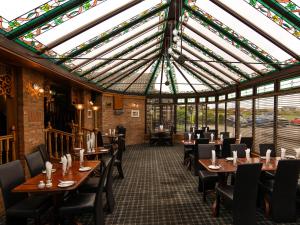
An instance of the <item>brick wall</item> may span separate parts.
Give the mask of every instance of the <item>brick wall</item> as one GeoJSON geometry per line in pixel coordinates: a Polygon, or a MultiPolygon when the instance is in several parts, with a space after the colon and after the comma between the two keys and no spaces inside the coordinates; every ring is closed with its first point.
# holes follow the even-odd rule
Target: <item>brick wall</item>
{"type": "Polygon", "coordinates": [[[145,118],[145,100],[143,97],[135,96],[123,96],[123,105],[124,113],[120,115],[115,115],[113,108],[113,95],[105,94],[102,97],[102,117],[101,132],[107,133],[109,129],[117,128],[115,127],[120,124],[126,128],[126,144],[128,145],[144,143],[145,118]],[[139,109],[139,117],[131,117],[131,109],[139,109]]]}

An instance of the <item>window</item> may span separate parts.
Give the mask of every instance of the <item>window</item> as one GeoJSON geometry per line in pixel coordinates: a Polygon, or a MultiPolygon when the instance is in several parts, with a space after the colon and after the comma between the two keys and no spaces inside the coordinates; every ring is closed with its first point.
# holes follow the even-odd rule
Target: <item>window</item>
{"type": "Polygon", "coordinates": [[[205,122],[206,118],[205,120],[206,116],[206,105],[204,104],[199,104],[198,107],[198,126],[200,129],[205,126],[206,126],[206,120],[205,122]]]}
{"type": "Polygon", "coordinates": [[[179,132],[184,132],[185,130],[185,115],[186,117],[185,113],[186,105],[182,104],[176,106],[176,131],[179,132]]]}
{"type": "Polygon", "coordinates": [[[227,102],[227,112],[226,121],[227,131],[230,132],[230,135],[233,136],[235,135],[235,116],[236,106],[235,101],[230,101],[232,102],[227,102]]]}
{"type": "Polygon", "coordinates": [[[208,97],[208,101],[210,102],[214,102],[215,100],[215,96],[210,96],[212,97],[208,97]]]}
{"type": "Polygon", "coordinates": [[[173,103],[173,99],[169,98],[162,98],[161,101],[163,103],[173,103]]]}
{"type": "Polygon", "coordinates": [[[188,98],[187,101],[189,103],[195,103],[195,98],[188,98]]]}
{"type": "Polygon", "coordinates": [[[220,97],[219,95],[219,101],[225,100],[226,96],[225,95],[221,95],[220,97]]]}
{"type": "Polygon", "coordinates": [[[265,85],[264,85],[257,87],[257,94],[267,93],[270,92],[274,91],[274,83],[269,84],[265,85]]]}
{"type": "Polygon", "coordinates": [[[225,104],[227,103],[219,103],[218,106],[218,128],[219,132],[225,132],[225,104]]]}
{"type": "Polygon", "coordinates": [[[148,100],[147,98],[147,103],[159,103],[159,99],[157,98],[149,98],[148,100]]]}
{"type": "Polygon", "coordinates": [[[239,122],[240,134],[242,134],[242,137],[252,137],[252,99],[250,100],[246,100],[240,101],[240,120],[239,122]]]}
{"type": "Polygon", "coordinates": [[[195,127],[196,119],[196,105],[187,105],[186,127],[186,131],[190,131],[191,126],[192,127],[195,127]]]}
{"type": "Polygon", "coordinates": [[[160,109],[159,105],[147,105],[147,113],[146,111],[147,119],[147,132],[154,130],[157,126],[158,128],[160,124],[160,109]]]}
{"type": "Polygon", "coordinates": [[[279,157],[280,155],[280,148],[284,148],[287,149],[287,154],[295,155],[294,149],[300,147],[300,118],[300,94],[292,94],[290,95],[284,95],[278,97],[278,114],[277,121],[278,125],[277,136],[277,149],[279,157]]]}
{"type": "Polygon", "coordinates": [[[241,97],[243,97],[253,95],[253,88],[249,88],[249,89],[242,90],[241,93],[241,97]]]}
{"type": "Polygon", "coordinates": [[[199,100],[199,102],[206,102],[206,98],[204,97],[200,97],[199,100]]]}
{"type": "Polygon", "coordinates": [[[177,103],[185,103],[185,99],[183,98],[179,98],[181,99],[177,99],[177,103]]]}
{"type": "Polygon", "coordinates": [[[236,93],[234,91],[233,93],[229,93],[228,95],[228,99],[232,99],[236,97],[236,93]]]}
{"type": "Polygon", "coordinates": [[[215,109],[215,107],[216,109],[215,104],[207,104],[207,126],[211,129],[215,129],[215,111],[216,113],[215,109]]]}
{"type": "Polygon", "coordinates": [[[297,78],[288,79],[280,81],[280,90],[290,89],[293,88],[300,87],[300,77],[295,77],[297,78]]]}
{"type": "Polygon", "coordinates": [[[163,124],[165,128],[170,129],[174,124],[173,125],[174,117],[174,106],[173,104],[171,105],[164,105],[160,106],[162,107],[162,120],[161,124],[163,124]]]}
{"type": "Polygon", "coordinates": [[[266,98],[260,98],[255,100],[255,114],[256,112],[255,121],[255,151],[259,152],[259,144],[266,143],[273,143],[274,141],[273,127],[274,125],[274,97],[268,97],[266,98]]]}

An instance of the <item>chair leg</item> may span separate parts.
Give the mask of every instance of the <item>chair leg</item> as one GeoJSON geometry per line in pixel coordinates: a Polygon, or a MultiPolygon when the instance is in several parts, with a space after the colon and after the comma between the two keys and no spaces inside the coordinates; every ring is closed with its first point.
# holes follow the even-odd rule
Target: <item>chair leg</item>
{"type": "Polygon", "coordinates": [[[268,196],[264,196],[264,200],[265,210],[265,217],[268,218],[270,217],[270,203],[267,197],[268,196]]]}
{"type": "Polygon", "coordinates": [[[117,168],[119,175],[119,176],[122,180],[124,178],[124,174],[123,171],[122,166],[123,165],[119,164],[118,163],[117,168]]]}
{"type": "Polygon", "coordinates": [[[199,192],[203,192],[203,184],[201,183],[203,183],[199,175],[198,191],[199,192]]]}
{"type": "Polygon", "coordinates": [[[216,199],[213,205],[212,212],[212,213],[214,217],[218,217],[219,216],[220,206],[220,196],[217,192],[216,195],[216,199]]]}
{"type": "Polygon", "coordinates": [[[6,225],[26,225],[27,223],[27,219],[25,218],[11,217],[7,216],[6,219],[6,225]]]}
{"type": "Polygon", "coordinates": [[[202,182],[203,196],[203,202],[206,202],[206,193],[207,195],[206,190],[205,185],[206,187],[205,182],[202,182]]]}
{"type": "Polygon", "coordinates": [[[114,209],[115,204],[115,200],[113,195],[113,191],[112,188],[109,188],[109,190],[106,190],[106,201],[107,199],[106,207],[105,207],[108,213],[112,213],[114,209]]]}

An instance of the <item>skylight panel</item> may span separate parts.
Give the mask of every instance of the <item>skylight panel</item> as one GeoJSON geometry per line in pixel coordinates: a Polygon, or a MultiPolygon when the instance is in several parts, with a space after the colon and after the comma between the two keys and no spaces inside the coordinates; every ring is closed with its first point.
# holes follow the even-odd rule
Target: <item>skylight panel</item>
{"type": "MultiPolygon", "coordinates": [[[[84,32],[54,48],[53,50],[58,53],[62,54],[77,46],[86,41],[116,26],[127,20],[131,19],[133,16],[146,10],[161,2],[160,0],[156,0],[152,1],[144,1],[134,6],[111,18],[84,32]]],[[[62,36],[66,35],[70,32],[79,27],[73,20],[70,20],[62,24],[63,25],[72,27],[67,30],[67,26],[65,29],[60,26],[57,27],[48,32],[45,33],[45,35],[41,35],[44,37],[39,37],[39,41],[46,45],[50,43],[54,40],[62,36]],[[72,21],[72,25],[68,23],[72,21]],[[59,31],[56,29],[60,29],[59,31]]],[[[113,11],[111,8],[112,5],[110,1],[109,7],[105,9],[104,14],[109,13],[107,12],[113,11]]],[[[92,20],[88,19],[90,20],[81,25],[87,24],[92,20]]],[[[119,7],[121,5],[114,4],[119,7]]],[[[96,6],[92,11],[97,8],[96,6]]],[[[99,15],[98,11],[95,12],[99,15]]],[[[129,2],[128,0],[124,4],[129,2]]],[[[103,4],[99,5],[103,7],[103,4]]]]}
{"type": "Polygon", "coordinates": [[[1,16],[10,21],[22,15],[35,8],[36,8],[49,1],[50,0],[11,0],[6,2],[2,2],[0,9],[0,16],[1,16]]]}
{"type": "MultiPolygon", "coordinates": [[[[156,17],[155,18],[143,24],[142,24],[131,31],[121,36],[106,43],[102,46],[95,50],[90,52],[90,53],[84,55],[85,58],[91,58],[99,54],[120,43],[127,40],[127,39],[132,37],[142,31],[147,28],[149,28],[159,21],[159,19],[160,18],[156,17]]],[[[73,64],[78,65],[84,62],[88,60],[82,60],[78,59],[73,62],[73,64]]],[[[149,30],[146,32],[149,36],[149,32],[153,31],[158,30],[158,26],[156,26],[149,30]]],[[[137,37],[134,38],[134,39],[126,43],[133,43],[137,40],[139,36],[137,37]]],[[[114,50],[119,48],[121,46],[119,45],[118,47],[114,48],[114,50]]],[[[105,54],[101,55],[104,56],[105,54]]]]}
{"type": "MultiPolygon", "coordinates": [[[[241,22],[237,19],[227,13],[211,2],[206,0],[197,0],[196,4],[197,6],[221,21],[228,26],[243,36],[263,49],[274,57],[282,62],[291,58],[291,56],[269,41],[247,26],[241,22]]],[[[247,3],[243,1],[237,0],[222,0],[222,3],[226,5],[234,11],[236,12],[247,20],[253,23],[290,49],[299,54],[300,50],[300,41],[295,37],[289,33],[267,18],[258,11],[252,7],[247,3]]]]}

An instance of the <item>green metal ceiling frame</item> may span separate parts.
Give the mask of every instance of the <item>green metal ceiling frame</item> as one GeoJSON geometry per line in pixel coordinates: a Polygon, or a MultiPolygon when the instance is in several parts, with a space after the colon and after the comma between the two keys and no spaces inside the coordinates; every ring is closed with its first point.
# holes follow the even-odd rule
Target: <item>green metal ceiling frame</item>
{"type": "Polygon", "coordinates": [[[177,88],[175,84],[175,78],[176,80],[173,69],[172,67],[174,66],[170,63],[170,59],[168,57],[167,59],[167,65],[170,69],[168,72],[169,78],[171,81],[172,90],[173,94],[177,94],[177,88]]]}
{"type": "Polygon", "coordinates": [[[206,23],[221,33],[228,38],[241,46],[260,59],[264,62],[269,64],[271,66],[278,70],[281,70],[281,67],[275,64],[275,66],[273,61],[264,56],[260,53],[255,50],[245,43],[241,41],[236,37],[213,22],[198,12],[194,10],[189,6],[185,4],[184,7],[187,11],[191,13],[199,19],[206,23]]]}
{"type": "Polygon", "coordinates": [[[162,58],[161,56],[157,61],[157,62],[150,78],[149,79],[146,89],[144,93],[144,95],[147,95],[151,86],[151,84],[155,76],[157,70],[161,61],[161,57],[162,58]]]}
{"type": "Polygon", "coordinates": [[[58,61],[57,64],[59,65],[68,60],[68,58],[73,58],[102,42],[106,41],[107,40],[113,36],[116,35],[121,32],[128,29],[133,26],[146,19],[152,16],[165,9],[170,5],[167,3],[152,11],[140,17],[139,19],[132,21],[129,23],[120,28],[113,31],[107,35],[104,36],[95,41],[88,44],[82,48],[66,56],[66,58],[64,58],[58,61]]]}

